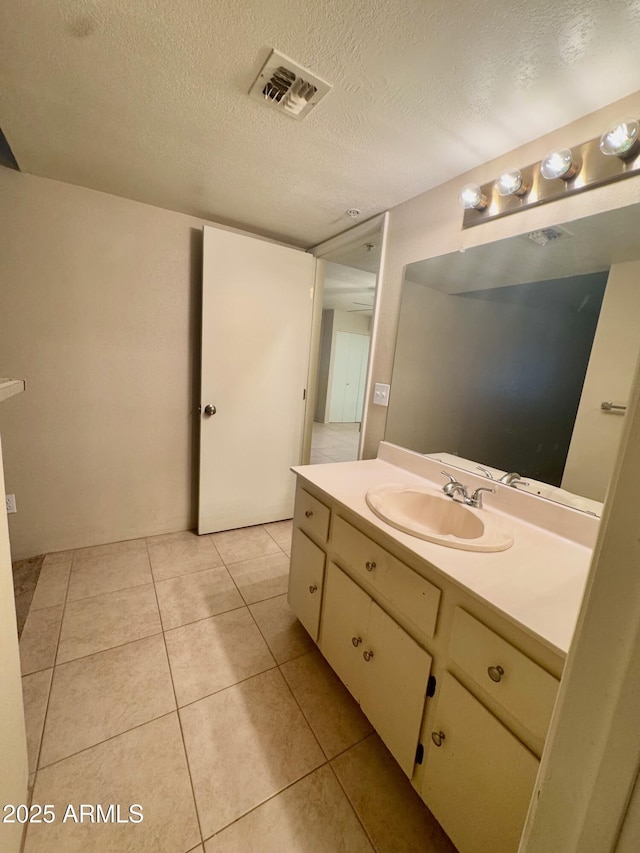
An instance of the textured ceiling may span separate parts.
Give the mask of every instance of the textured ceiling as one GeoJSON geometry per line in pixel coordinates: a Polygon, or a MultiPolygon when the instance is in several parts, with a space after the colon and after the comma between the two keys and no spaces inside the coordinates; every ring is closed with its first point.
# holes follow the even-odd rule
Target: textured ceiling
{"type": "Polygon", "coordinates": [[[376,277],[375,273],[352,268],[337,263],[327,262],[325,269],[323,292],[323,309],[335,309],[350,312],[356,312],[371,316],[375,297],[376,277]]]}
{"type": "Polygon", "coordinates": [[[0,123],[22,170],[239,226],[308,247],[354,224],[343,213],[349,207],[361,208],[363,220],[504,152],[638,89],[639,0],[526,0],[315,0],[179,0],[3,0],[0,10],[1,56],[0,123]],[[333,84],[333,89],[305,120],[297,122],[250,99],[247,91],[273,46],[333,84]]]}

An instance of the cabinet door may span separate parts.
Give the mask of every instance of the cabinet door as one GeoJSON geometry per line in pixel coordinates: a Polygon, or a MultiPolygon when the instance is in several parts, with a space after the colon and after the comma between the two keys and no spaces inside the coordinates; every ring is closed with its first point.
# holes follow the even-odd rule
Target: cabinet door
{"type": "Polygon", "coordinates": [[[422,792],[423,798],[460,853],[516,853],[535,781],[539,763],[535,756],[519,741],[479,702],[447,672],[444,678],[438,702],[433,738],[429,745],[422,792]]]}
{"type": "Polygon", "coordinates": [[[293,530],[292,545],[288,592],[288,602],[295,614],[314,640],[317,641],[318,635],[324,576],[325,553],[297,528],[293,530]]]}
{"type": "Polygon", "coordinates": [[[411,778],[415,762],[415,757],[423,716],[427,684],[432,662],[431,656],[423,649],[373,601],[370,612],[368,638],[362,650],[365,673],[362,684],[360,702],[362,709],[406,774],[411,778]]]}
{"type": "Polygon", "coordinates": [[[356,584],[333,563],[329,563],[326,573],[323,614],[319,646],[326,659],[357,701],[359,700],[364,669],[362,653],[366,646],[367,630],[371,600],[356,584]]]}

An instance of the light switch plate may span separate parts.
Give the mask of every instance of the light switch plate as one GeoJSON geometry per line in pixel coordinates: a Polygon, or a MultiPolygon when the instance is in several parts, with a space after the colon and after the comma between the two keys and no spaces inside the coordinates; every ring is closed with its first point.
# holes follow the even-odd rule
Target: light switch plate
{"type": "Polygon", "coordinates": [[[389,399],[390,387],[388,384],[376,383],[374,387],[374,394],[373,403],[379,405],[387,407],[389,399]]]}

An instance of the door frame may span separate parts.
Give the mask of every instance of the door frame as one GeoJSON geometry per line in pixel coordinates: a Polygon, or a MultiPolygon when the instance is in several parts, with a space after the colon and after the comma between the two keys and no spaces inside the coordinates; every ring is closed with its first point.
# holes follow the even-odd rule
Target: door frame
{"type": "MultiPolygon", "coordinates": [[[[372,376],[373,354],[377,342],[379,325],[378,308],[382,291],[389,223],[389,213],[386,211],[335,236],[314,246],[308,250],[317,258],[317,274],[324,280],[324,261],[333,260],[335,255],[346,253],[351,246],[359,245],[373,237],[380,239],[380,257],[375,286],[369,352],[367,364],[363,410],[358,447],[358,459],[362,458],[364,438],[369,407],[372,400],[373,380],[372,376]]],[[[312,338],[312,355],[309,360],[310,370],[314,371],[307,384],[307,414],[305,421],[303,464],[308,464],[310,456],[313,422],[317,390],[317,369],[319,357],[320,335],[320,325],[322,314],[322,287],[317,287],[314,296],[314,310],[312,338]]]]}

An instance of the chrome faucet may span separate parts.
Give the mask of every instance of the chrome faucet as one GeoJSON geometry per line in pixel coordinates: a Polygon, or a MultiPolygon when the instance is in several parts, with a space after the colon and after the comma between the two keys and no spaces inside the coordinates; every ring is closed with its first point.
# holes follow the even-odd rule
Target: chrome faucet
{"type": "Polygon", "coordinates": [[[499,482],[515,488],[518,485],[528,486],[529,482],[523,480],[520,475],[516,472],[511,472],[503,475],[499,480],[499,482]]]}
{"type": "Polygon", "coordinates": [[[495,494],[495,488],[485,487],[481,487],[477,489],[469,496],[468,487],[459,482],[448,472],[442,471],[441,473],[449,478],[450,482],[446,483],[442,488],[443,493],[455,500],[455,494],[461,494],[461,503],[479,509],[483,509],[482,496],[481,492],[488,491],[495,494]]]}
{"type": "Polygon", "coordinates": [[[494,479],[493,475],[491,471],[485,467],[477,464],[476,469],[479,470],[484,473],[484,474],[487,478],[492,480],[494,479]]]}

